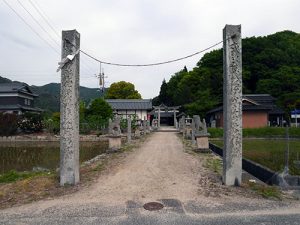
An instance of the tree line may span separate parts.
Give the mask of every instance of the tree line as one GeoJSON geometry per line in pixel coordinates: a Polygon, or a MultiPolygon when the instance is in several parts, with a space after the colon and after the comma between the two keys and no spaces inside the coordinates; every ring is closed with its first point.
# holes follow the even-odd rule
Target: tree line
{"type": "MultiPolygon", "coordinates": [[[[278,106],[285,110],[288,115],[291,110],[296,108],[300,109],[300,34],[290,31],[284,31],[262,37],[253,37],[242,39],[243,80],[243,94],[269,94],[276,98],[278,106]]],[[[191,115],[198,114],[205,117],[206,112],[222,103],[223,89],[223,49],[218,49],[205,54],[191,71],[188,71],[186,67],[174,74],[169,81],[163,80],[159,95],[153,99],[153,104],[156,105],[163,103],[169,106],[173,105],[182,106],[182,110],[191,115]]]]}

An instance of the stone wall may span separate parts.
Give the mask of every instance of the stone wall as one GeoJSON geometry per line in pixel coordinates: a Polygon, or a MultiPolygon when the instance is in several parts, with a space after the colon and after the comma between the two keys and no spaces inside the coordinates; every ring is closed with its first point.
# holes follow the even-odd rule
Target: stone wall
{"type": "MultiPolygon", "coordinates": [[[[56,142],[60,141],[60,136],[58,135],[51,136],[37,135],[22,135],[20,136],[7,136],[9,137],[4,136],[0,137],[0,142],[17,142],[36,141],[51,141],[56,142]]],[[[103,136],[91,135],[80,135],[80,141],[89,141],[93,142],[94,141],[105,141],[109,139],[106,136],[102,135],[103,136]]]]}

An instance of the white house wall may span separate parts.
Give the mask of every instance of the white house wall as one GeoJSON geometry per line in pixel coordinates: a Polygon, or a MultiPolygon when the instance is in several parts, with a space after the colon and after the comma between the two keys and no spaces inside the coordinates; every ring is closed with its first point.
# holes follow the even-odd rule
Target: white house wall
{"type": "Polygon", "coordinates": [[[138,117],[136,118],[142,120],[147,119],[147,110],[117,110],[117,114],[120,115],[122,115],[123,118],[126,118],[127,115],[135,115],[138,117]]]}

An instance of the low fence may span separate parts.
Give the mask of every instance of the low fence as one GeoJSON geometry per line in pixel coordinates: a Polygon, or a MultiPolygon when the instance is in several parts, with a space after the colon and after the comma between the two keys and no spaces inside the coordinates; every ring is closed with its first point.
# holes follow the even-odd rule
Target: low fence
{"type": "MultiPolygon", "coordinates": [[[[284,175],[285,174],[275,172],[261,165],[250,160],[242,158],[242,169],[262,181],[270,185],[276,185],[287,188],[296,189],[300,189],[300,176],[284,175]]],[[[222,157],[223,157],[223,149],[211,143],[209,143],[209,148],[215,153],[222,157]]]]}

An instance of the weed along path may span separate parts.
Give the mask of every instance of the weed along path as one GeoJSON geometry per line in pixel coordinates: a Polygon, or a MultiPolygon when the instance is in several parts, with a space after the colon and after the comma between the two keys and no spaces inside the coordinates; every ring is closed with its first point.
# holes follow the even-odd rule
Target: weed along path
{"type": "MultiPolygon", "coordinates": [[[[53,199],[45,200],[7,209],[0,211],[0,224],[203,224],[238,224],[261,224],[272,221],[268,224],[285,224],[287,220],[291,225],[295,221],[300,221],[300,211],[299,202],[294,200],[268,200],[264,199],[245,187],[226,187],[222,185],[218,174],[207,168],[207,162],[214,160],[214,156],[207,154],[194,154],[188,150],[177,133],[173,132],[157,132],[152,134],[137,148],[127,154],[125,158],[109,164],[91,186],[81,188],[78,192],[53,199]],[[160,203],[158,211],[149,211],[144,209],[144,203],[155,202],[160,203]]],[[[155,209],[156,204],[147,204],[151,209],[155,209]]]]}

